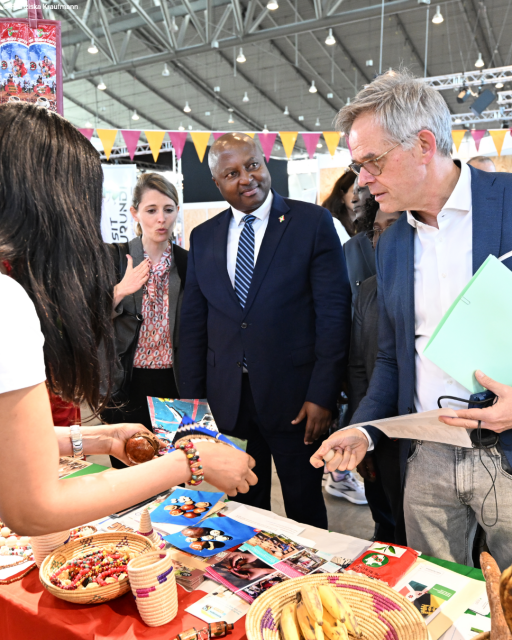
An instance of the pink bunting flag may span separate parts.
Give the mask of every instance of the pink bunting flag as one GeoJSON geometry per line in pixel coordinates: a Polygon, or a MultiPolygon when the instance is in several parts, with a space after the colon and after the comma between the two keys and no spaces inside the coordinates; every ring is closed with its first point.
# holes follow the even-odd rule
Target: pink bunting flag
{"type": "Polygon", "coordinates": [[[214,138],[215,141],[222,136],[225,135],[225,132],[212,132],[212,134],[214,138]]]}
{"type": "Polygon", "coordinates": [[[303,139],[310,159],[313,159],[314,154],[316,153],[316,148],[320,137],[322,132],[315,133],[317,132],[310,133],[301,133],[303,139]]]}
{"type": "Polygon", "coordinates": [[[471,130],[471,133],[475,143],[477,152],[479,151],[480,142],[487,132],[487,130],[478,130],[474,129],[476,130],[471,130]]]}
{"type": "Polygon", "coordinates": [[[187,137],[187,132],[177,131],[169,131],[168,134],[176,154],[176,158],[179,160],[181,158],[187,137]]]}
{"type": "Polygon", "coordinates": [[[131,160],[133,160],[135,153],[139,140],[140,135],[141,131],[129,130],[122,130],[121,132],[129,154],[131,160]]]}
{"type": "Polygon", "coordinates": [[[95,129],[89,128],[79,128],[78,130],[90,141],[92,137],[94,130],[95,129]]]}
{"type": "Polygon", "coordinates": [[[267,162],[269,161],[270,157],[277,135],[277,133],[258,133],[258,137],[264,154],[267,162]]]}

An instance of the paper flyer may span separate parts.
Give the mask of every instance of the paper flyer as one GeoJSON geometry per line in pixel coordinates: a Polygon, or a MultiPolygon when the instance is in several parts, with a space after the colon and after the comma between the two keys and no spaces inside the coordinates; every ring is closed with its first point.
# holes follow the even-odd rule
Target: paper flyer
{"type": "Polygon", "coordinates": [[[220,492],[210,492],[191,490],[181,488],[177,488],[168,498],[155,509],[151,516],[154,523],[169,523],[175,525],[189,526],[192,523],[197,523],[211,512],[214,506],[223,498],[224,494],[220,492]]]}
{"type": "Polygon", "coordinates": [[[165,540],[175,547],[189,553],[203,557],[215,556],[220,550],[227,550],[242,544],[255,535],[255,529],[227,518],[216,517],[206,519],[197,527],[189,526],[174,534],[165,536],[165,540]]]}

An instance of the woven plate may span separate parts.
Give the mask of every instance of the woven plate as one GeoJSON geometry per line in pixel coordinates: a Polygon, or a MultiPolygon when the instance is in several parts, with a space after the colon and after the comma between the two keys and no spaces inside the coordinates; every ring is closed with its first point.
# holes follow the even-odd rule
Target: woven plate
{"type": "Polygon", "coordinates": [[[73,591],[62,589],[53,585],[50,581],[50,576],[67,561],[77,557],[83,552],[109,544],[114,544],[119,547],[128,546],[131,552],[135,552],[139,555],[156,550],[150,540],[144,536],[136,534],[112,532],[114,533],[100,533],[78,539],[60,547],[45,559],[40,568],[40,580],[43,585],[52,595],[69,602],[80,604],[89,604],[102,603],[116,598],[130,591],[130,586],[127,578],[121,581],[91,589],[84,589],[73,591]]]}
{"type": "Polygon", "coordinates": [[[257,599],[250,607],[246,620],[246,632],[249,640],[282,640],[279,631],[280,614],[285,604],[294,600],[297,592],[306,585],[329,585],[340,590],[341,594],[350,605],[358,621],[364,640],[427,640],[427,629],[420,613],[408,600],[381,582],[360,576],[333,574],[320,574],[287,580],[281,584],[273,587],[257,599]]]}

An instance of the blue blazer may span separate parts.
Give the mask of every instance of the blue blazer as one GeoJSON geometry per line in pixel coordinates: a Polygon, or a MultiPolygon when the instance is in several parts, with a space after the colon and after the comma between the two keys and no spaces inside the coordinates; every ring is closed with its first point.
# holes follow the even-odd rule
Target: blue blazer
{"type": "MultiPolygon", "coordinates": [[[[379,313],[379,351],[368,391],[351,420],[352,424],[415,412],[415,317],[414,294],[414,231],[404,214],[379,240],[376,253],[379,313]]],[[[472,199],[473,272],[474,274],[490,254],[499,257],[512,250],[512,175],[507,173],[486,173],[470,166],[472,199]]],[[[512,429],[500,434],[500,441],[508,461],[512,466],[512,429]]],[[[403,480],[411,440],[400,440],[400,463],[403,480]]],[[[376,427],[366,427],[375,444],[379,440],[381,433],[376,427]]],[[[503,263],[512,270],[512,257],[503,263]]]]}
{"type": "Polygon", "coordinates": [[[247,360],[251,389],[259,418],[268,430],[290,431],[300,427],[291,423],[307,400],[334,411],[348,357],[351,318],[350,303],[351,296],[343,252],[329,212],[319,206],[283,198],[273,191],[274,196],[267,227],[258,256],[245,308],[240,305],[227,271],[227,238],[232,212],[228,209],[195,228],[191,234],[187,276],[181,318],[180,353],[180,393],[183,398],[207,398],[219,429],[229,432],[235,428],[240,404],[244,353],[247,360]]]}

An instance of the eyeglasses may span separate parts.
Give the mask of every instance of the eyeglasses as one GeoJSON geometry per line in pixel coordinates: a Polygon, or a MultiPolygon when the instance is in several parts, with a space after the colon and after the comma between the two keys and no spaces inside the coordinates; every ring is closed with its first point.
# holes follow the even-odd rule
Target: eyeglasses
{"type": "Polygon", "coordinates": [[[377,242],[380,236],[383,232],[384,230],[378,227],[374,227],[373,229],[367,231],[366,234],[369,240],[372,241],[376,238],[377,242]]]}
{"type": "Polygon", "coordinates": [[[376,158],[365,161],[361,163],[356,163],[354,162],[349,165],[350,170],[357,175],[359,175],[362,168],[364,167],[367,172],[376,177],[382,175],[382,168],[376,162],[385,156],[402,143],[397,143],[393,147],[376,158]]]}

